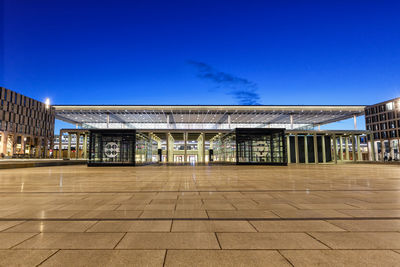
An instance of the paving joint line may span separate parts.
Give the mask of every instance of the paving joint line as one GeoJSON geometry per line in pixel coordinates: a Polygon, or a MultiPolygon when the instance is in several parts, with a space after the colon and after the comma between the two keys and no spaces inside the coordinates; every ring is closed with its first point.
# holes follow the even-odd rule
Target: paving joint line
{"type": "Polygon", "coordinates": [[[47,257],[37,265],[35,266],[40,266],[46,261],[50,258],[52,257],[60,251],[62,249],[59,249],[57,250],[53,253],[47,257]]]}
{"type": "Polygon", "coordinates": [[[277,251],[290,265],[294,267],[295,265],[287,258],[283,255],[279,249],[277,249],[277,251]]]}
{"type": "Polygon", "coordinates": [[[329,248],[330,250],[334,250],[333,248],[328,245],[312,235],[308,232],[303,232],[312,238],[313,239],[329,248]]]}
{"type": "Polygon", "coordinates": [[[125,232],[121,238],[116,244],[113,248],[112,250],[115,250],[116,248],[124,238],[127,234],[127,232],[125,232]]]}
{"type": "Polygon", "coordinates": [[[41,232],[37,233],[26,239],[25,239],[22,241],[10,247],[9,249],[13,249],[17,246],[25,242],[26,241],[27,241],[35,237],[40,234],[42,233],[39,233],[41,232]]]}
{"type": "Polygon", "coordinates": [[[217,233],[218,232],[214,232],[214,234],[215,236],[220,249],[221,250],[222,250],[222,246],[221,246],[217,233]]]}
{"type": "Polygon", "coordinates": [[[161,191],[160,190],[136,191],[82,191],[78,192],[74,191],[65,191],[61,192],[47,191],[23,191],[25,192],[6,191],[0,192],[0,194],[103,194],[128,193],[126,194],[133,193],[159,193],[157,192],[166,193],[176,193],[199,192],[199,193],[206,192],[225,193],[240,192],[247,193],[278,192],[399,192],[400,189],[332,189],[328,190],[320,189],[311,190],[301,189],[297,190],[289,189],[273,189],[269,190],[187,190],[183,191],[179,190],[161,191]]]}
{"type": "Polygon", "coordinates": [[[168,251],[168,249],[166,249],[164,255],[163,261],[163,265],[162,266],[164,267],[166,262],[167,255],[168,251]]]}
{"type": "Polygon", "coordinates": [[[10,226],[0,231],[1,232],[6,232],[6,231],[11,229],[24,223],[26,222],[22,220],[20,220],[22,221],[18,223],[18,224],[10,226]]]}
{"type": "Polygon", "coordinates": [[[88,232],[88,230],[92,228],[99,223],[99,221],[95,221],[95,223],[94,223],[87,228],[84,232],[88,232]]]}
{"type": "Polygon", "coordinates": [[[252,224],[250,220],[246,220],[248,224],[249,223],[252,227],[253,228],[254,228],[256,232],[259,232],[257,228],[252,224]]]}
{"type": "Polygon", "coordinates": [[[213,221],[211,220],[220,221],[256,221],[311,221],[322,220],[320,221],[331,220],[333,221],[338,220],[345,220],[352,221],[357,220],[361,221],[374,220],[400,220],[400,217],[331,217],[322,217],[300,218],[253,218],[245,217],[241,218],[237,217],[231,218],[182,218],[166,217],[161,218],[0,218],[0,222],[3,221],[143,221],[166,220],[180,220],[187,221],[206,220],[213,221]]]}

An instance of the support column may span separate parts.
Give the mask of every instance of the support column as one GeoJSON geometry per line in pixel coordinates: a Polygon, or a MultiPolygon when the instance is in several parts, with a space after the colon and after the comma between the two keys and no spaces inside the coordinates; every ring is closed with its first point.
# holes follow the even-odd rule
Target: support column
{"type": "Polygon", "coordinates": [[[287,163],[291,163],[291,158],[290,143],[290,135],[288,135],[290,134],[286,135],[287,148],[286,147],[287,153],[287,163]]]}
{"type": "Polygon", "coordinates": [[[88,158],[87,155],[87,133],[84,133],[83,144],[83,154],[84,152],[83,158],[87,159],[88,158]]]}
{"type": "Polygon", "coordinates": [[[376,161],[375,146],[374,135],[372,132],[370,135],[371,149],[370,151],[371,155],[371,159],[372,161],[376,161]]]}
{"type": "Polygon", "coordinates": [[[23,135],[21,135],[21,151],[24,156],[25,154],[25,141],[26,143],[25,136],[23,135]]]}
{"type": "Polygon", "coordinates": [[[197,160],[198,162],[202,162],[203,154],[203,149],[202,145],[203,145],[202,139],[202,135],[201,133],[197,139],[197,160]]]}
{"type": "Polygon", "coordinates": [[[350,160],[349,155],[349,137],[345,137],[345,149],[346,157],[345,155],[346,160],[350,160]]]}
{"type": "Polygon", "coordinates": [[[71,141],[72,137],[70,132],[66,133],[68,134],[68,153],[67,155],[68,159],[71,159],[71,141]]]}
{"type": "Polygon", "coordinates": [[[389,154],[388,158],[391,157],[393,161],[394,157],[394,148],[392,143],[393,141],[392,139],[388,139],[388,146],[389,154]]]}
{"type": "Polygon", "coordinates": [[[186,163],[188,162],[187,159],[187,132],[184,132],[184,161],[182,162],[186,163]]]}
{"type": "Polygon", "coordinates": [[[319,163],[318,154],[317,136],[317,135],[315,132],[313,137],[314,153],[314,163],[317,164],[319,163]]]}
{"type": "Polygon", "coordinates": [[[6,137],[5,144],[5,151],[6,151],[5,155],[8,156],[12,156],[12,135],[8,134],[6,134],[5,137],[6,137]]]}
{"type": "Polygon", "coordinates": [[[325,135],[321,136],[322,138],[322,153],[323,163],[326,163],[326,152],[325,139],[325,135]]]}
{"type": "Polygon", "coordinates": [[[110,120],[110,115],[111,114],[107,113],[107,128],[109,128],[110,120]]]}
{"type": "MultiPolygon", "coordinates": [[[[62,159],[62,135],[63,133],[60,129],[60,134],[58,140],[58,158],[61,159],[62,159]]],[[[29,147],[29,153],[31,150],[30,145],[29,147]]]]}
{"type": "Polygon", "coordinates": [[[357,135],[357,155],[358,153],[357,158],[358,161],[362,161],[362,155],[360,143],[361,141],[360,135],[357,135]]]}
{"type": "Polygon", "coordinates": [[[3,133],[0,133],[1,138],[0,149],[0,154],[2,154],[6,155],[6,138],[7,140],[6,136],[7,138],[6,132],[1,132],[3,133]]]}
{"type": "Polygon", "coordinates": [[[308,142],[307,138],[308,136],[306,133],[304,136],[304,143],[305,159],[305,164],[308,164],[309,163],[308,150],[308,142]]]}
{"type": "Polygon", "coordinates": [[[171,134],[169,133],[168,132],[167,145],[167,162],[169,163],[173,163],[174,161],[174,140],[171,134]]]}
{"type": "Polygon", "coordinates": [[[384,161],[384,157],[386,152],[385,144],[384,140],[381,139],[380,141],[381,147],[381,154],[380,152],[381,156],[381,161],[384,161]]]}
{"type": "Polygon", "coordinates": [[[356,115],[353,116],[354,124],[354,130],[357,130],[357,119],[356,115]]]}
{"type": "Polygon", "coordinates": [[[356,149],[355,138],[354,134],[351,135],[352,147],[352,152],[353,162],[356,162],[356,149]]]}
{"type": "Polygon", "coordinates": [[[295,146],[296,164],[300,163],[299,162],[299,155],[298,140],[298,136],[296,132],[295,137],[295,146]]]}
{"type": "Polygon", "coordinates": [[[339,139],[340,143],[339,141],[340,147],[340,159],[343,163],[343,141],[342,136],[339,136],[339,139]]]}
{"type": "Polygon", "coordinates": [[[228,114],[228,126],[230,130],[231,128],[231,116],[232,115],[228,114]]]}
{"type": "Polygon", "coordinates": [[[8,134],[7,132],[3,132],[2,147],[3,145],[3,152],[6,157],[7,154],[8,138],[8,134]]]}
{"type": "Polygon", "coordinates": [[[292,129],[293,131],[293,116],[291,113],[290,118],[291,131],[292,129]]]}
{"type": "Polygon", "coordinates": [[[205,133],[201,133],[202,135],[202,152],[203,156],[202,161],[203,163],[207,162],[205,160],[205,133]]]}
{"type": "Polygon", "coordinates": [[[79,157],[79,144],[80,134],[78,133],[76,133],[76,153],[75,155],[77,160],[79,157]]]}
{"type": "Polygon", "coordinates": [[[398,159],[400,159],[400,137],[397,141],[398,148],[397,152],[398,150],[398,159]]]}
{"type": "Polygon", "coordinates": [[[334,156],[333,154],[334,158],[334,163],[337,164],[337,145],[336,134],[334,134],[332,138],[333,138],[333,150],[334,154],[333,152],[334,156]]]}
{"type": "Polygon", "coordinates": [[[169,137],[170,133],[168,133],[170,132],[166,133],[166,163],[170,162],[169,161],[169,137]]]}

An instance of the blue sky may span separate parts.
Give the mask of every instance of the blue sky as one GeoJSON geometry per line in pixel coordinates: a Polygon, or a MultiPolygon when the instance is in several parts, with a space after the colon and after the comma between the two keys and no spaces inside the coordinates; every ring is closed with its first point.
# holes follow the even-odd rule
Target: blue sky
{"type": "MultiPolygon", "coordinates": [[[[272,104],[371,104],[400,96],[400,1],[188,1],[143,1],[27,0],[1,0],[3,13],[1,51],[1,85],[40,100],[49,97],[54,104],[234,104],[247,103],[272,104]]],[[[343,129],[352,123],[344,122],[339,125],[343,129]]]]}

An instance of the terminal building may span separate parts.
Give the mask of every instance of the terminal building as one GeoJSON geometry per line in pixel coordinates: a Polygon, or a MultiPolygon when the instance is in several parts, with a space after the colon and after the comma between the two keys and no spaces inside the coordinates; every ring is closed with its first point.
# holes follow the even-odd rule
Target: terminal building
{"type": "Polygon", "coordinates": [[[176,164],[215,163],[254,164],[286,165],[290,163],[316,164],[320,163],[375,160],[375,147],[366,142],[372,138],[370,131],[357,129],[356,117],[364,115],[365,106],[345,105],[324,106],[320,105],[296,106],[285,106],[257,105],[253,106],[223,105],[164,105],[55,105],[56,119],[76,125],[74,129],[62,129],[55,145],[57,158],[86,158],[89,165],[138,165],[156,162],[176,164]],[[347,119],[354,119],[354,130],[321,130],[320,126],[347,119]],[[78,140],[79,145],[74,145],[73,140],[78,140]]]}

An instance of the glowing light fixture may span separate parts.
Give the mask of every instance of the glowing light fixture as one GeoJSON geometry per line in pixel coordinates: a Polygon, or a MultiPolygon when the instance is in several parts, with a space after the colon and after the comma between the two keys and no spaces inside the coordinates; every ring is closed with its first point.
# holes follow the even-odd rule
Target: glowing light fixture
{"type": "Polygon", "coordinates": [[[46,97],[45,102],[46,109],[49,109],[50,105],[50,100],[51,99],[47,98],[46,97]]]}

